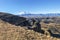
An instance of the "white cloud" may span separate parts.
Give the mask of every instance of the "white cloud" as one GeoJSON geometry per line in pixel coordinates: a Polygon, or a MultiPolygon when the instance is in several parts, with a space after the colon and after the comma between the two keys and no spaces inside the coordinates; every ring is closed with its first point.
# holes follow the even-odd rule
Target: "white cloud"
{"type": "Polygon", "coordinates": [[[25,14],[25,12],[23,11],[20,12],[20,13],[17,14],[25,14]]]}
{"type": "Polygon", "coordinates": [[[27,12],[21,11],[16,14],[17,15],[25,14],[27,12]]]}

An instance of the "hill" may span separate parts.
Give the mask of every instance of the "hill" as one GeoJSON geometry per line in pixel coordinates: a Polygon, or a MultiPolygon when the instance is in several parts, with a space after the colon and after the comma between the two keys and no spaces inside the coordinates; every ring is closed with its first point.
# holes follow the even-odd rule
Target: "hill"
{"type": "Polygon", "coordinates": [[[34,30],[25,29],[22,27],[13,25],[8,23],[1,20],[0,21],[0,40],[41,40],[39,39],[44,40],[58,40],[60,38],[57,38],[49,37],[43,34],[33,31],[34,30]]]}
{"type": "Polygon", "coordinates": [[[26,18],[24,17],[19,17],[19,16],[8,13],[0,12],[0,19],[4,21],[9,22],[11,24],[19,26],[19,25],[22,26],[24,25],[25,27],[28,23],[29,24],[26,20],[26,18]],[[27,23],[27,24],[26,25],[26,23],[27,23]]]}
{"type": "MultiPolygon", "coordinates": [[[[3,12],[0,12],[0,40],[40,40],[41,39],[41,40],[57,40],[60,39],[60,38],[55,37],[47,35],[40,32],[40,31],[42,31],[42,30],[40,30],[41,28],[40,27],[43,27],[44,29],[43,29],[43,31],[45,31],[45,28],[44,28],[46,26],[46,27],[49,26],[50,27],[56,25],[56,24],[51,24],[51,23],[50,24],[48,22],[51,22],[51,21],[47,21],[47,20],[43,19],[44,20],[42,24],[42,21],[41,21],[41,26],[40,25],[38,25],[40,22],[35,20],[35,23],[31,25],[29,24],[34,21],[34,18],[31,20],[29,19],[27,20],[27,18],[24,17],[20,17],[20,16],[13,15],[8,13],[3,13],[3,12]],[[32,28],[29,29],[29,28],[27,28],[28,26],[30,27],[31,26],[32,28]],[[38,22],[38,24],[35,24],[36,22],[38,22]],[[48,26],[47,23],[48,23],[48,26]],[[45,23],[44,22],[45,21],[45,23]],[[30,22],[29,22],[30,21],[30,22]],[[38,27],[39,27],[39,28],[38,27]],[[39,31],[39,32],[38,32],[39,31]]],[[[51,29],[53,31],[57,32],[55,31],[55,27],[53,28],[53,30],[51,29]]],[[[60,26],[59,24],[58,26],[60,28],[59,26],[60,26]]],[[[60,32],[59,30],[58,30],[60,32]]],[[[47,18],[48,19],[48,18],[47,18]]],[[[59,18],[58,18],[59,19],[59,18]]],[[[47,30],[46,31],[47,31],[47,30]]]]}

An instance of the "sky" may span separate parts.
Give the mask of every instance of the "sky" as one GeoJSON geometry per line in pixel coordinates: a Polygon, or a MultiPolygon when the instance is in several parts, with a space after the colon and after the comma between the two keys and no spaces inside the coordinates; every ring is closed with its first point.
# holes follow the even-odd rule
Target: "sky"
{"type": "Polygon", "coordinates": [[[47,13],[60,13],[60,0],[0,0],[0,12],[5,12],[15,14],[23,14],[24,12],[37,14],[38,13],[44,13],[42,14],[47,13]]]}

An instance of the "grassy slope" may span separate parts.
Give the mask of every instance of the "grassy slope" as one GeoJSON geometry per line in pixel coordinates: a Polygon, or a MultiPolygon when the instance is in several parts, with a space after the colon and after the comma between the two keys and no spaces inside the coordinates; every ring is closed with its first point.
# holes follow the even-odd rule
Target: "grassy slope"
{"type": "Polygon", "coordinates": [[[38,33],[32,30],[28,30],[23,28],[19,26],[12,25],[8,23],[1,20],[0,21],[0,40],[42,40],[40,39],[44,40],[42,39],[47,40],[57,40],[59,38],[55,38],[47,37],[47,36],[40,33],[38,33]]]}

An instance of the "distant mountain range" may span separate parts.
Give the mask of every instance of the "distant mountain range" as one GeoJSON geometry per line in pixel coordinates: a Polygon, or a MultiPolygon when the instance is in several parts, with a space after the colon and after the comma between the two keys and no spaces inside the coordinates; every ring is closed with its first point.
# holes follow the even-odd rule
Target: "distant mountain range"
{"type": "Polygon", "coordinates": [[[60,13],[49,13],[47,14],[22,14],[19,16],[28,17],[55,17],[60,16],[60,13]]]}

